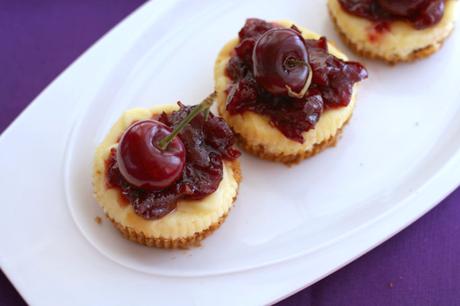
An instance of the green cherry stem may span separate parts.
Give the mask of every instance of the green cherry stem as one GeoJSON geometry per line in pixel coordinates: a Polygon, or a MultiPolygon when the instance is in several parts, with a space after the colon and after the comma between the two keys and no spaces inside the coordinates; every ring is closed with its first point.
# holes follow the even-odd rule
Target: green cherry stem
{"type": "Polygon", "coordinates": [[[209,109],[212,105],[216,96],[216,92],[214,92],[211,94],[199,104],[193,108],[191,112],[183,119],[179,123],[170,134],[159,141],[158,146],[159,149],[164,150],[168,147],[169,143],[195,118],[198,114],[204,112],[206,117],[209,112],[209,109]]]}
{"type": "Polygon", "coordinates": [[[294,68],[298,66],[305,66],[309,67],[309,64],[306,62],[300,59],[297,59],[293,57],[288,57],[284,62],[285,66],[286,66],[289,68],[294,68]]]}

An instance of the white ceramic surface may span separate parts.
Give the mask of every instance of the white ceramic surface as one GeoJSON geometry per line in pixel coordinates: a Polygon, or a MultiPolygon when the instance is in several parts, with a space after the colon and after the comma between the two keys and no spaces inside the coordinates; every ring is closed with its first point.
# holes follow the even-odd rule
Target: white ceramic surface
{"type": "Polygon", "coordinates": [[[456,31],[440,52],[429,59],[412,64],[393,67],[364,60],[371,77],[360,86],[356,111],[338,146],[291,168],[243,155],[242,164],[244,178],[236,205],[225,224],[199,247],[185,251],[168,251],[145,248],[123,240],[106,219],[100,226],[93,219],[102,214],[91,194],[91,165],[94,149],[120,114],[128,108],[181,101],[188,104],[196,103],[213,89],[213,69],[214,59],[222,45],[236,34],[246,17],[254,16],[270,20],[290,19],[330,38],[355,59],[340,42],[328,17],[324,1],[273,1],[268,5],[266,1],[171,1],[159,0],[145,4],[86,52],[39,96],[0,138],[0,185],[3,192],[2,221],[0,225],[0,265],[28,302],[37,305],[105,305],[121,305],[134,301],[140,305],[151,304],[153,295],[156,302],[175,304],[260,304],[276,301],[320,279],[387,239],[428,211],[460,183],[460,121],[460,90],[457,85],[460,74],[458,70],[445,68],[460,66],[460,32],[456,31]]]}

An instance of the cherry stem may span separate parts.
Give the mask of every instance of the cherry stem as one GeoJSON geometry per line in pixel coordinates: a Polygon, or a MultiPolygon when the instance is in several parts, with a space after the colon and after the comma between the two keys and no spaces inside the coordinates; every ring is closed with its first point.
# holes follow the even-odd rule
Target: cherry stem
{"type": "Polygon", "coordinates": [[[207,116],[209,112],[209,109],[212,105],[216,96],[216,92],[214,92],[211,94],[199,104],[193,108],[189,114],[183,119],[182,119],[169,135],[165,137],[158,142],[158,146],[160,150],[165,150],[173,139],[195,118],[198,114],[204,112],[206,121],[207,120],[207,116]]]}
{"type": "Polygon", "coordinates": [[[302,89],[299,93],[295,92],[287,85],[286,86],[288,93],[290,97],[299,99],[303,98],[310,86],[312,81],[312,69],[309,63],[303,60],[292,57],[290,57],[285,60],[284,64],[289,68],[294,68],[300,66],[306,66],[308,71],[308,76],[306,81],[302,89]]]}
{"type": "Polygon", "coordinates": [[[298,66],[305,66],[309,67],[309,64],[306,62],[300,59],[292,58],[294,57],[290,57],[285,60],[285,65],[289,68],[294,68],[298,66]]]}

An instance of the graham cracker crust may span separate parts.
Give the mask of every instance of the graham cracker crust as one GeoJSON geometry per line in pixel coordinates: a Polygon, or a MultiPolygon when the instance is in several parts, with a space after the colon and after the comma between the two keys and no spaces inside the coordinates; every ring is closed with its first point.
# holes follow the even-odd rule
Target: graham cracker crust
{"type": "Polygon", "coordinates": [[[106,215],[107,217],[112,223],[120,232],[125,239],[144,245],[148,247],[152,247],[168,249],[187,249],[194,246],[200,246],[200,242],[215,231],[225,220],[227,216],[227,213],[219,218],[219,220],[206,229],[200,232],[196,233],[191,236],[181,238],[173,239],[158,237],[154,237],[146,236],[143,232],[139,232],[132,228],[124,226],[111,218],[110,216],[106,215]]]}

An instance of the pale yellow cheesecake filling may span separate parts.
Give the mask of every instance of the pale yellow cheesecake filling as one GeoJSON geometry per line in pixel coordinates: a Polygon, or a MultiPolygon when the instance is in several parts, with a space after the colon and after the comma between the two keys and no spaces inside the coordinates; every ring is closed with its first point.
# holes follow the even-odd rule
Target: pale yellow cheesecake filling
{"type": "Polygon", "coordinates": [[[456,15],[457,0],[447,0],[445,6],[445,12],[440,22],[434,26],[421,30],[415,30],[409,22],[399,21],[391,22],[389,30],[379,34],[375,31],[373,22],[361,17],[352,15],[343,10],[338,0],[328,0],[328,5],[331,15],[335,18],[337,26],[358,49],[364,51],[377,55],[388,60],[408,58],[414,51],[420,50],[429,46],[439,44],[450,34],[453,29],[456,15]]]}
{"type": "MultiPolygon", "coordinates": [[[[334,136],[350,117],[352,113],[355,103],[355,89],[349,105],[341,108],[325,110],[314,128],[304,133],[304,143],[299,143],[287,138],[277,129],[270,124],[268,117],[248,111],[242,114],[230,115],[225,109],[227,95],[226,90],[232,81],[226,76],[225,69],[235,47],[239,43],[239,39],[237,38],[228,42],[219,53],[215,65],[215,85],[220,113],[233,129],[237,133],[253,146],[262,145],[266,152],[273,154],[294,155],[311,150],[315,144],[319,144],[334,136]]],[[[296,25],[305,39],[320,39],[319,35],[296,25]]],[[[329,52],[335,56],[344,60],[348,58],[329,42],[329,52]]],[[[275,22],[285,27],[291,27],[294,23],[284,20],[275,22]]]]}
{"type": "Polygon", "coordinates": [[[105,163],[110,154],[110,150],[117,146],[117,142],[122,133],[135,121],[149,119],[155,114],[159,114],[164,111],[168,113],[178,109],[178,105],[163,105],[147,109],[137,108],[126,111],[114,125],[104,140],[96,150],[93,173],[93,183],[96,199],[109,217],[123,226],[132,228],[139,232],[143,232],[145,236],[157,238],[175,239],[188,237],[207,229],[228,212],[232,206],[238,190],[238,183],[234,175],[230,162],[224,162],[223,177],[217,190],[203,199],[195,201],[179,201],[175,210],[161,219],[155,220],[147,220],[136,214],[131,205],[124,202],[120,196],[119,190],[107,187],[105,163]]]}

